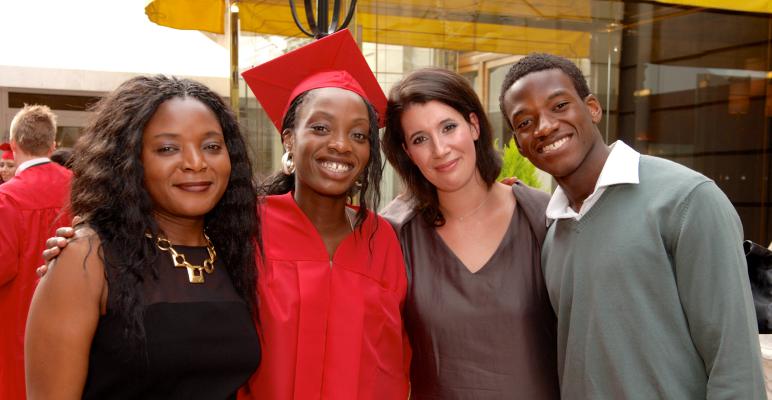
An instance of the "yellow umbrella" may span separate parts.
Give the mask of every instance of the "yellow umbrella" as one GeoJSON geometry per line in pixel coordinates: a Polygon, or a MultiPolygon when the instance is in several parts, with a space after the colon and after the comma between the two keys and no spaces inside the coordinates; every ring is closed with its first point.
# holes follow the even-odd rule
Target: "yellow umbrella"
{"type": "MultiPolygon", "coordinates": [[[[590,5],[591,0],[400,0],[360,0],[357,5],[357,24],[362,27],[362,41],[390,44],[455,50],[523,54],[533,51],[546,51],[572,58],[586,57],[589,52],[590,33],[593,29],[590,5]]],[[[201,30],[216,33],[224,33],[224,17],[227,0],[149,0],[145,8],[148,18],[157,24],[179,29],[201,30]]],[[[239,0],[238,5],[240,12],[240,29],[244,31],[285,36],[302,36],[292,17],[288,0],[239,0]]],[[[764,13],[772,12],[772,0],[656,0],[661,3],[764,13]]],[[[305,14],[298,9],[299,16],[305,14]]]]}
{"type": "MultiPolygon", "coordinates": [[[[536,51],[548,52],[571,58],[585,58],[589,56],[591,33],[605,28],[606,21],[592,21],[591,0],[359,0],[357,4],[356,23],[360,29],[362,41],[407,46],[512,54],[525,54],[536,51]]],[[[238,29],[249,32],[286,36],[303,36],[293,19],[288,0],[148,0],[145,11],[150,20],[160,25],[178,29],[198,30],[224,34],[226,17],[231,20],[231,100],[235,110],[238,106],[237,51],[238,29]],[[237,3],[238,16],[229,12],[228,3],[237,3]]],[[[656,0],[661,3],[754,12],[772,12],[772,0],[656,0]]],[[[306,15],[300,1],[296,0],[298,17],[306,15]]]]}
{"type": "MultiPolygon", "coordinates": [[[[537,51],[546,51],[572,58],[586,57],[589,53],[590,33],[579,29],[566,29],[565,25],[575,24],[581,27],[590,27],[592,23],[590,0],[542,0],[537,2],[504,0],[360,0],[357,4],[356,23],[361,26],[362,40],[368,42],[455,50],[521,54],[537,51]]],[[[201,30],[216,33],[224,33],[224,17],[226,3],[222,0],[150,0],[145,9],[148,18],[157,24],[179,29],[201,30]]],[[[287,0],[238,0],[240,27],[242,31],[285,36],[302,36],[300,30],[294,23],[287,0]]],[[[299,16],[305,15],[301,5],[298,11],[299,16]]]]}

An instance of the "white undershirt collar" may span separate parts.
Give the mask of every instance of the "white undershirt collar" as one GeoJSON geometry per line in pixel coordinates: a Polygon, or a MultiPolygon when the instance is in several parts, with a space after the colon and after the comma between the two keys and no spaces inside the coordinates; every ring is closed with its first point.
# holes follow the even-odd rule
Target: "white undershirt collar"
{"type": "Polygon", "coordinates": [[[18,176],[21,172],[30,167],[48,162],[51,160],[47,157],[38,157],[40,158],[35,158],[24,162],[19,165],[16,170],[14,176],[18,176]]]}
{"type": "Polygon", "coordinates": [[[638,169],[640,154],[620,140],[609,146],[610,152],[596,183],[593,193],[587,197],[580,208],[579,212],[574,211],[570,206],[569,201],[562,188],[558,187],[553,194],[547,206],[546,213],[548,224],[557,219],[573,218],[579,220],[590,210],[609,186],[620,184],[639,184],[639,178],[638,169]]]}

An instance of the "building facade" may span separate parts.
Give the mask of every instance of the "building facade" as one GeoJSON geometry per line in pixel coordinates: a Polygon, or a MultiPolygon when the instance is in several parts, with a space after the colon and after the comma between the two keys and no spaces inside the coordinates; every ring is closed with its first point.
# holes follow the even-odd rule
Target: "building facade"
{"type": "MultiPolygon", "coordinates": [[[[510,136],[499,110],[498,99],[501,83],[508,67],[530,51],[546,51],[566,56],[579,66],[605,110],[600,129],[608,143],[621,139],[642,153],[665,157],[695,169],[715,180],[737,208],[748,239],[767,244],[772,240],[772,193],[769,174],[772,169],[772,18],[770,14],[667,5],[660,1],[574,0],[507,1],[495,0],[361,0],[351,25],[371,66],[386,92],[409,71],[431,65],[458,71],[472,82],[493,123],[499,146],[507,142],[510,136]]],[[[0,140],[6,140],[11,118],[25,102],[50,105],[60,117],[59,145],[71,146],[88,120],[88,106],[132,75],[157,72],[189,76],[205,83],[227,98],[232,92],[228,84],[228,35],[196,32],[195,45],[181,46],[190,37],[174,36],[169,32],[184,32],[154,25],[144,42],[141,46],[131,47],[140,35],[136,27],[120,26],[121,30],[134,30],[132,41],[111,41],[124,51],[102,55],[130,71],[111,66],[79,67],[57,56],[56,47],[83,45],[76,36],[49,47],[48,62],[16,62],[31,46],[14,48],[6,40],[0,53],[0,140]],[[205,70],[186,68],[214,60],[219,67],[205,70]],[[159,58],[156,64],[135,67],[137,60],[159,58]],[[117,56],[131,50],[131,56],[122,59],[117,56]]],[[[292,23],[275,22],[289,16],[286,1],[239,1],[243,23],[238,42],[240,72],[309,41],[292,23]]],[[[242,80],[239,85],[239,113],[259,178],[278,170],[282,149],[279,136],[242,80]]],[[[384,203],[402,190],[397,177],[387,172],[383,190],[384,203]]],[[[118,11],[126,18],[109,21],[91,21],[90,30],[98,28],[108,37],[116,21],[129,20],[129,6],[118,11]]],[[[29,13],[37,18],[57,10],[29,10],[33,3],[5,13],[29,13]]],[[[72,16],[61,33],[88,24],[72,16]]],[[[146,22],[152,13],[131,4],[146,22]]],[[[549,177],[542,175],[545,190],[553,187],[549,177]]],[[[68,49],[74,59],[82,58],[83,54],[68,49]]],[[[54,14],[50,23],[64,19],[54,14]]],[[[53,1],[47,7],[65,7],[53,1]]],[[[67,2],[70,11],[77,2],[67,2]]],[[[14,1],[1,7],[14,7],[14,1]]],[[[11,20],[8,29],[16,31],[11,20]]]]}

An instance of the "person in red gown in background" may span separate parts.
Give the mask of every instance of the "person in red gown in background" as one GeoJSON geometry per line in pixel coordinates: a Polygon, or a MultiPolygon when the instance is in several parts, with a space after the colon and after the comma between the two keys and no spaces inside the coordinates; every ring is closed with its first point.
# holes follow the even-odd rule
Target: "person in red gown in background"
{"type": "Polygon", "coordinates": [[[46,239],[52,235],[57,227],[69,224],[71,218],[63,216],[63,209],[69,197],[71,172],[47,159],[55,147],[56,117],[47,106],[25,106],[11,122],[11,144],[18,167],[14,178],[0,186],[0,219],[2,226],[0,233],[0,313],[3,317],[3,325],[0,332],[0,399],[18,400],[25,398],[24,357],[24,336],[27,314],[37,281],[35,270],[43,261],[41,254],[46,239]]]}
{"type": "Polygon", "coordinates": [[[2,143],[0,146],[0,184],[7,182],[15,175],[16,165],[12,151],[9,143],[2,143]]]}
{"type": "Polygon", "coordinates": [[[240,398],[269,399],[333,399],[337,400],[406,399],[408,391],[409,346],[402,324],[402,311],[407,285],[402,253],[392,226],[372,211],[377,208],[382,167],[378,129],[387,102],[384,94],[348,31],[340,31],[245,72],[243,76],[280,132],[285,150],[282,172],[272,177],[264,186],[263,221],[264,259],[259,261],[259,327],[265,351],[262,363],[240,398]],[[360,205],[353,206],[348,203],[357,192],[360,205]]]}

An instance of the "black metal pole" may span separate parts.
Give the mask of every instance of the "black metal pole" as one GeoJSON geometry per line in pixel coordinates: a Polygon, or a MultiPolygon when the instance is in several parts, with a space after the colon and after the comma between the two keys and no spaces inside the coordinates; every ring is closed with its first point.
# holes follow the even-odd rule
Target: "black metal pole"
{"type": "Polygon", "coordinates": [[[333,5],[332,16],[330,16],[330,5],[329,0],[318,0],[314,8],[314,0],[304,0],[305,14],[308,30],[300,20],[297,12],[295,0],[289,0],[289,4],[294,22],[303,34],[318,39],[338,31],[346,28],[349,24],[355,11],[357,0],[350,0],[348,5],[345,18],[342,24],[338,24],[341,19],[341,0],[334,0],[333,5]]]}

